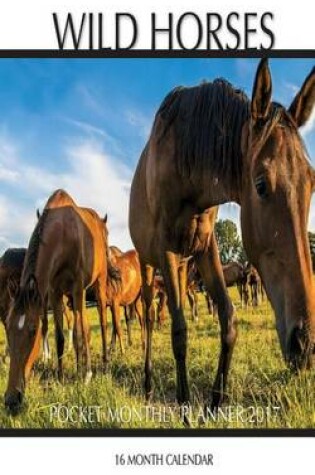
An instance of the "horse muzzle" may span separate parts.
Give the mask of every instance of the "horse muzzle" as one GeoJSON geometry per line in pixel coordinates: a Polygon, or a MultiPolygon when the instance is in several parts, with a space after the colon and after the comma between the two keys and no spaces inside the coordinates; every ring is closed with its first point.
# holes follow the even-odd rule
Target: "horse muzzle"
{"type": "Polygon", "coordinates": [[[296,372],[305,369],[310,369],[313,363],[315,347],[314,342],[309,332],[304,326],[298,325],[293,328],[289,339],[287,345],[286,359],[290,367],[296,372]]]}
{"type": "Polygon", "coordinates": [[[5,397],[5,406],[7,410],[10,414],[14,416],[18,414],[20,411],[22,406],[23,398],[23,393],[17,390],[12,391],[14,392],[6,392],[5,397]]]}

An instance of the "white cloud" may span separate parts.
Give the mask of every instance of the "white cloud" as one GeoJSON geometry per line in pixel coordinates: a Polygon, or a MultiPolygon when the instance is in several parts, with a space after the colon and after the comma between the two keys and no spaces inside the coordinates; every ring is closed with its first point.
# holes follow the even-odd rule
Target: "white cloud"
{"type": "Polygon", "coordinates": [[[15,171],[7,168],[0,164],[0,182],[16,182],[18,175],[19,174],[15,171]]]}
{"type": "Polygon", "coordinates": [[[129,109],[125,111],[125,118],[128,124],[135,128],[136,129],[138,134],[146,140],[148,139],[151,130],[152,122],[152,118],[150,118],[150,119],[143,114],[139,111],[133,109],[129,109]]]}
{"type": "MultiPolygon", "coordinates": [[[[35,212],[37,207],[43,208],[50,194],[57,188],[65,188],[79,205],[95,208],[101,216],[108,212],[109,242],[125,249],[132,247],[128,229],[128,212],[129,190],[132,172],[117,159],[105,152],[96,140],[87,140],[75,144],[64,150],[67,171],[53,174],[43,168],[30,166],[19,157],[14,156],[14,163],[11,168],[7,166],[5,174],[0,175],[0,182],[15,177],[11,182],[12,193],[0,194],[0,247],[1,251],[10,246],[26,246],[36,221],[35,212]]],[[[0,171],[4,161],[0,158],[0,171]]]]}

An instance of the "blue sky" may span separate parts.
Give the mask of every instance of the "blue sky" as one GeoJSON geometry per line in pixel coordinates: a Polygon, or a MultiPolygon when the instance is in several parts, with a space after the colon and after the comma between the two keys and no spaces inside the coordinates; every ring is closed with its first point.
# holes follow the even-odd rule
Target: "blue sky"
{"type": "MultiPolygon", "coordinates": [[[[127,226],[128,195],[131,178],[141,151],[148,137],[155,112],[166,93],[176,85],[194,85],[203,80],[211,80],[223,76],[250,95],[258,59],[101,59],[68,60],[0,59],[0,253],[9,246],[18,245],[26,246],[35,222],[35,211],[37,207],[42,208],[50,194],[58,187],[66,188],[80,204],[94,207],[101,214],[109,213],[110,242],[125,249],[131,246],[127,226]]],[[[273,98],[285,105],[289,105],[294,95],[314,64],[314,60],[270,60],[273,82],[273,98]]],[[[315,160],[315,122],[314,117],[303,133],[311,159],[315,160]]],[[[230,217],[237,221],[239,211],[236,205],[225,205],[221,211],[221,217],[230,217]]],[[[315,213],[312,209],[310,227],[315,230],[315,213]]]]}

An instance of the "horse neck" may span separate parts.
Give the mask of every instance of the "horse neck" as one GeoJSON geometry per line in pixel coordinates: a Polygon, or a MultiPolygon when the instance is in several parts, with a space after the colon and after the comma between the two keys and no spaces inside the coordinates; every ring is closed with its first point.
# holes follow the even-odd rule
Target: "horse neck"
{"type": "Polygon", "coordinates": [[[21,283],[25,285],[30,275],[34,276],[37,282],[38,288],[42,298],[44,299],[47,295],[50,277],[56,257],[61,252],[63,245],[59,239],[52,239],[51,234],[51,220],[50,222],[46,222],[40,236],[38,245],[36,250],[31,250],[26,257],[21,283]]]}
{"type": "Polygon", "coordinates": [[[194,193],[196,205],[199,209],[203,210],[231,202],[241,204],[243,189],[243,180],[242,176],[239,177],[233,182],[224,175],[220,176],[216,173],[215,174],[210,169],[208,173],[203,174],[194,185],[194,193]]]}

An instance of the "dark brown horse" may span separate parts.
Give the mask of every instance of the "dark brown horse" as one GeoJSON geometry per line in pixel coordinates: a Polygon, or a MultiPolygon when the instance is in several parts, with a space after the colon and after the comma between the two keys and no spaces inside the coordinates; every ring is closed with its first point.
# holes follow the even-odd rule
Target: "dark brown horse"
{"type": "Polygon", "coordinates": [[[221,331],[221,351],[211,399],[211,407],[216,408],[223,399],[233,350],[237,335],[233,307],[227,292],[213,228],[216,214],[215,207],[223,203],[234,201],[240,205],[243,242],[248,257],[258,270],[276,315],[276,325],[284,358],[296,368],[310,366],[315,337],[315,297],[307,232],[307,223],[311,197],[315,183],[314,172],[308,160],[305,147],[298,130],[309,119],[315,99],[315,68],[308,76],[289,109],[271,101],[272,83],[267,59],[263,59],[258,66],[251,101],[241,92],[222,79],[189,88],[177,87],[165,99],[157,112],[149,140],[140,158],[131,187],[129,224],[132,239],[139,254],[143,284],[143,294],[146,312],[146,331],[145,386],[147,399],[152,391],[151,377],[152,371],[153,286],[154,269],[161,268],[168,296],[168,304],[172,320],[172,341],[177,373],[177,400],[183,406],[190,401],[186,366],[187,332],[183,308],[186,287],[183,257],[193,255],[204,282],[218,308],[221,331]]]}
{"type": "Polygon", "coordinates": [[[112,338],[111,348],[115,347],[116,336],[117,334],[120,344],[121,352],[124,353],[124,348],[120,320],[120,310],[121,306],[125,308],[125,313],[129,345],[132,345],[131,332],[131,319],[126,308],[133,306],[141,327],[142,343],[144,348],[144,330],[141,297],[141,275],[138,255],[135,250],[130,250],[124,253],[117,252],[117,250],[110,248],[111,257],[113,264],[117,269],[120,275],[121,281],[117,286],[117,281],[112,279],[109,274],[107,284],[107,303],[111,310],[113,323],[112,338]]]}
{"type": "MultiPolygon", "coordinates": [[[[15,297],[19,290],[21,276],[22,274],[24,262],[27,250],[26,248],[8,248],[0,259],[0,318],[6,328],[6,318],[9,313],[10,307],[15,298],[15,297]]],[[[42,327],[43,347],[44,359],[49,358],[48,333],[48,319],[46,314],[46,319],[43,317],[42,327]]],[[[71,347],[72,333],[73,329],[72,316],[65,296],[63,308],[68,325],[69,333],[69,347],[71,347]]]]}
{"type": "Polygon", "coordinates": [[[244,302],[246,306],[248,302],[248,287],[247,276],[246,271],[244,267],[241,263],[233,261],[223,266],[223,271],[225,282],[227,287],[232,287],[236,285],[240,296],[241,304],[242,306],[244,302]]]}
{"type": "Polygon", "coordinates": [[[166,320],[167,297],[163,277],[160,275],[155,275],[154,278],[154,288],[153,292],[154,294],[154,298],[157,302],[156,311],[157,316],[156,321],[157,319],[157,325],[160,330],[162,326],[163,326],[166,320]]]}
{"type": "MultiPolygon", "coordinates": [[[[0,319],[4,325],[7,334],[6,322],[10,307],[11,304],[17,292],[19,287],[26,250],[25,248],[8,248],[0,258],[0,319]]],[[[5,361],[7,356],[9,355],[9,348],[7,343],[7,345],[3,359],[5,361]]]]}
{"type": "Polygon", "coordinates": [[[246,269],[247,277],[247,283],[250,290],[251,297],[251,301],[253,306],[254,307],[258,306],[258,295],[260,283],[260,278],[256,269],[250,264],[249,264],[246,269]]]}
{"type": "MultiPolygon", "coordinates": [[[[187,294],[190,307],[192,312],[193,320],[198,320],[199,315],[198,308],[198,293],[202,293],[205,298],[209,315],[214,315],[216,309],[209,294],[204,287],[201,276],[194,262],[191,263],[188,273],[188,290],[187,294]]],[[[225,281],[226,287],[230,287],[237,286],[241,301],[247,303],[247,299],[246,297],[248,293],[247,286],[247,277],[243,265],[237,262],[231,262],[222,266],[224,279],[225,281]]]]}
{"type": "Polygon", "coordinates": [[[107,361],[106,328],[106,287],[108,263],[107,229],[103,220],[92,210],[78,207],[65,191],[57,190],[49,199],[31,237],[24,264],[19,291],[10,310],[7,324],[11,359],[8,384],[5,399],[6,407],[13,412],[18,412],[22,401],[26,381],[39,350],[40,336],[40,316],[44,314],[47,300],[52,306],[56,329],[58,364],[58,377],[63,380],[63,369],[62,360],[64,348],[63,319],[63,296],[67,295],[71,300],[74,317],[74,338],[78,367],[83,369],[86,382],[91,378],[91,360],[89,344],[89,327],[85,312],[85,289],[92,285],[96,287],[101,320],[103,347],[103,362],[107,361]]]}

